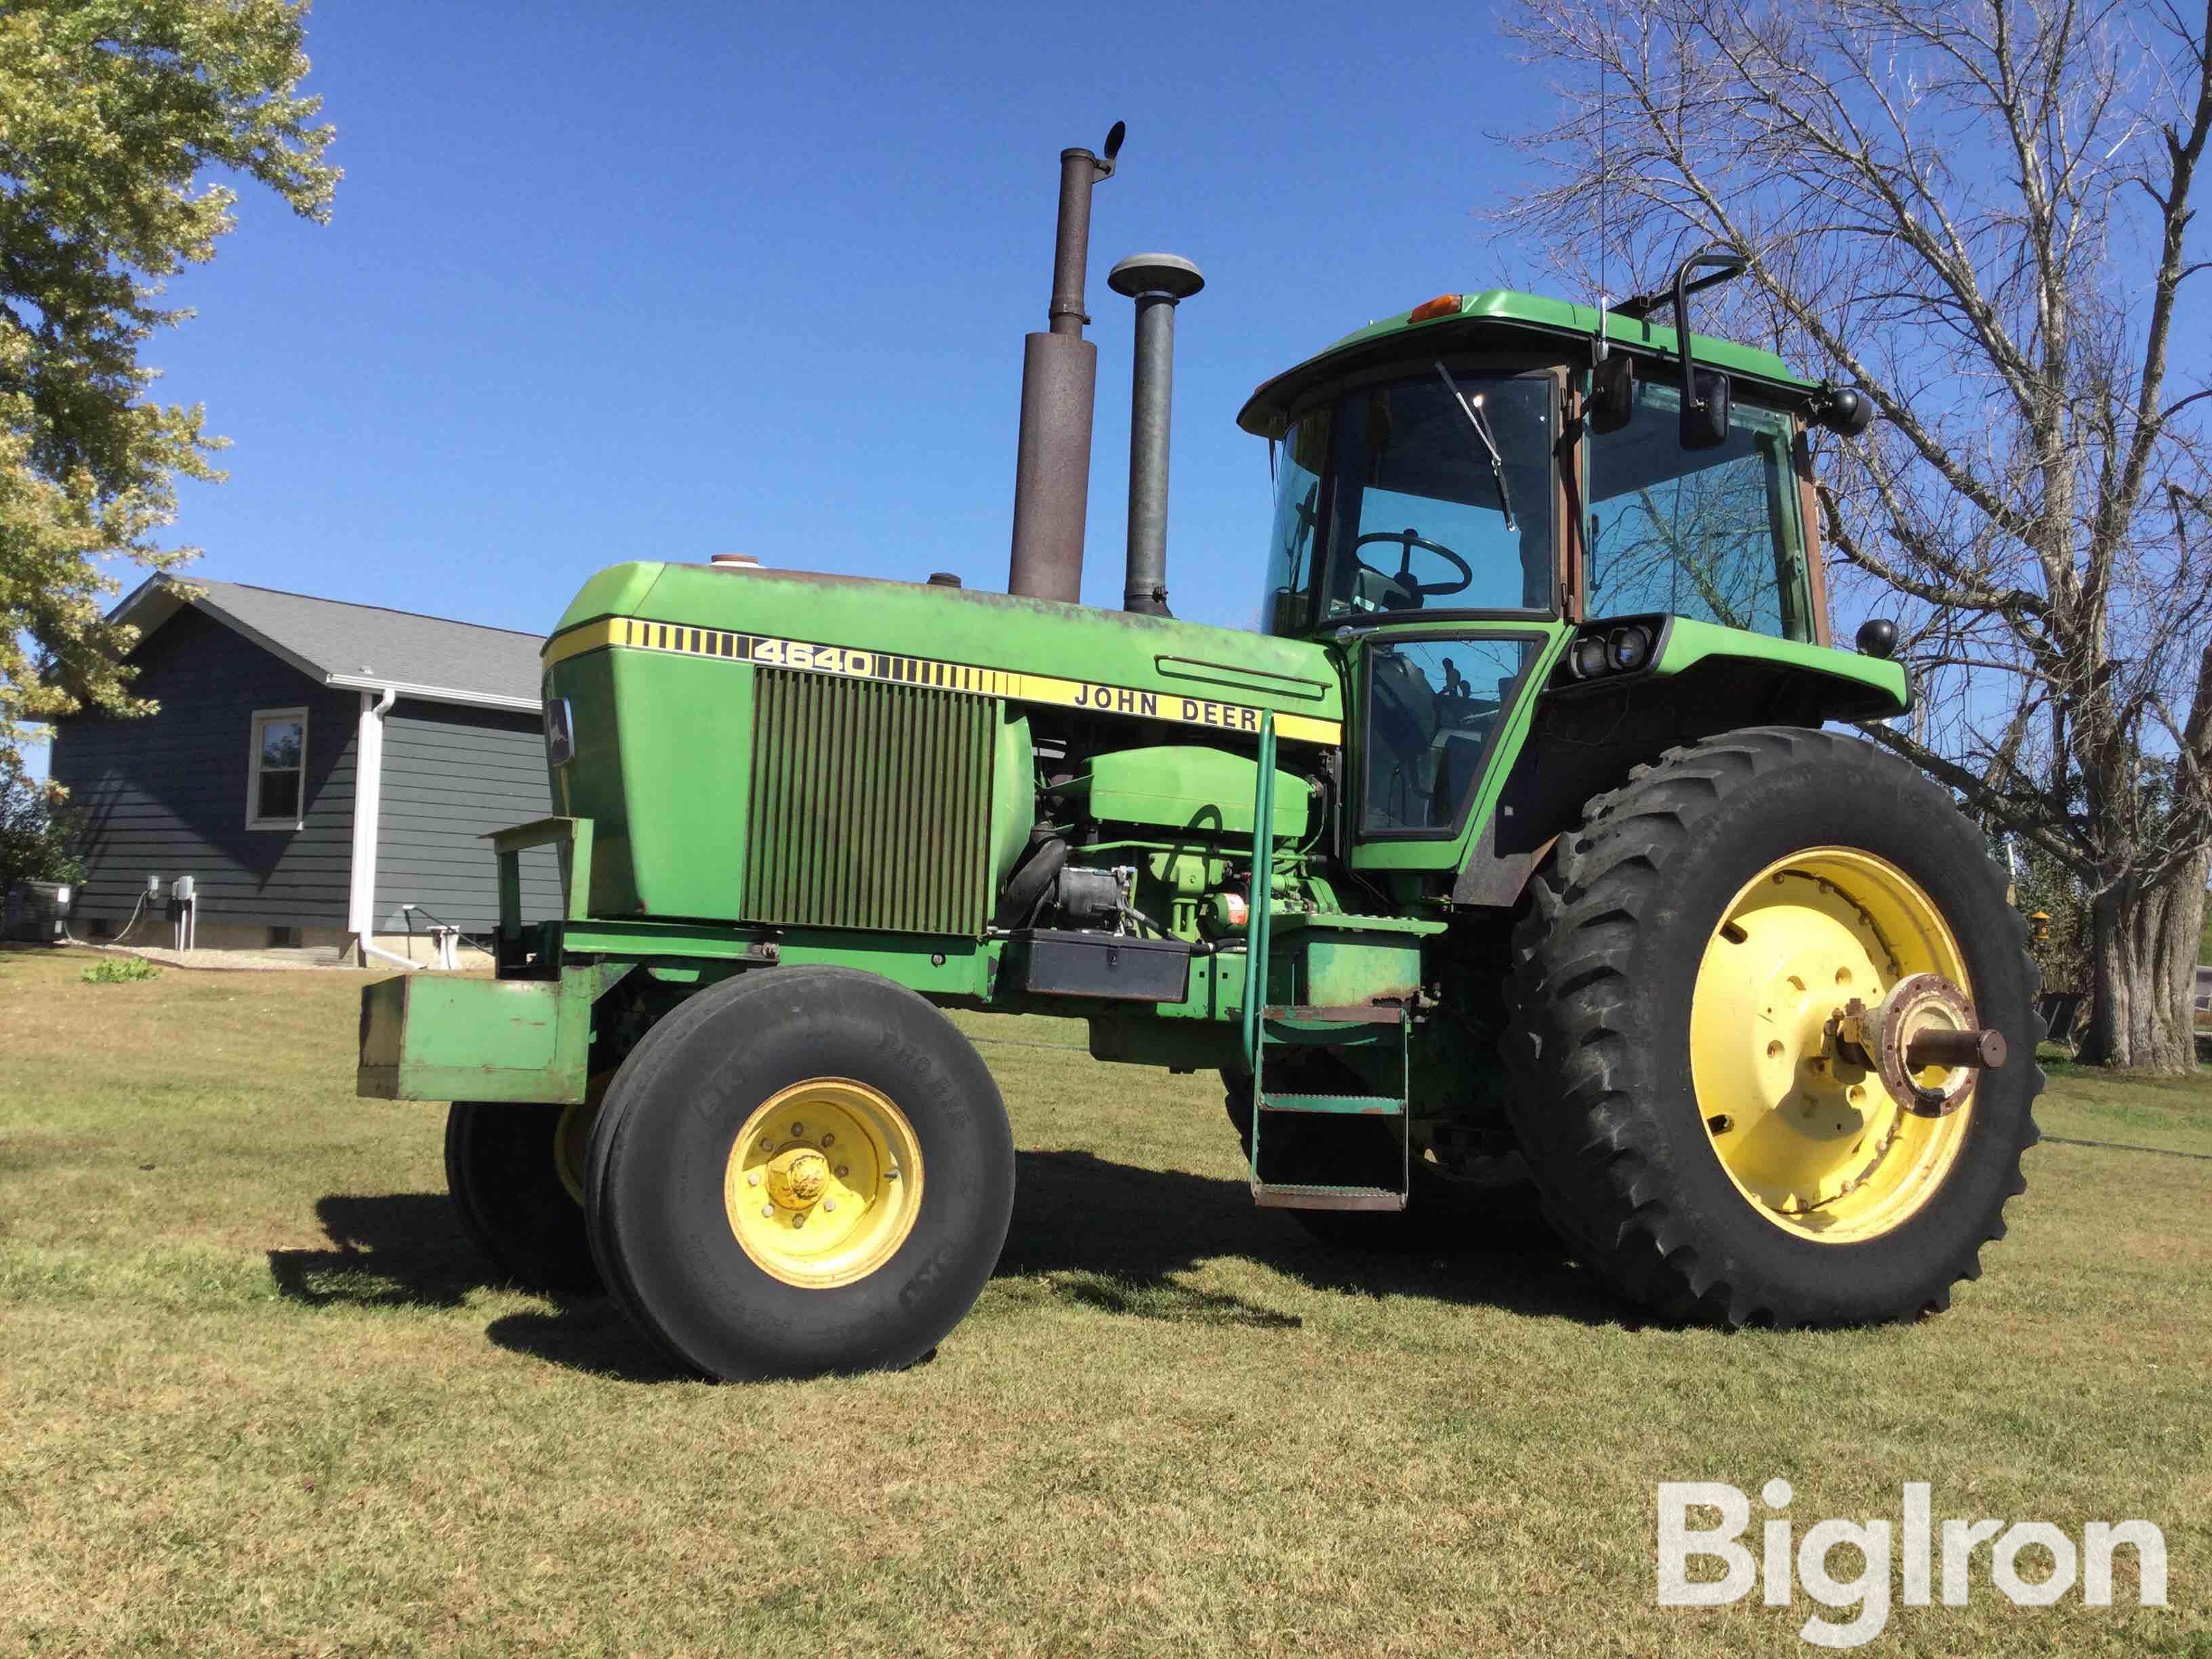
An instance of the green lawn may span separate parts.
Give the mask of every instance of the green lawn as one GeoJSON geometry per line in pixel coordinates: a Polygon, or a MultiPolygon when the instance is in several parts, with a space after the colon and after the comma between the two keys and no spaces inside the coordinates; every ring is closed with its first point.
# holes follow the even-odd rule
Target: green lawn
{"type": "MultiPolygon", "coordinates": [[[[442,1197],[440,1109],[351,1095],[356,975],[167,973],[149,984],[84,984],[84,955],[12,952],[0,971],[0,1652],[1206,1653],[1671,1654],[1792,1651],[1812,1604],[1679,1610],[1655,1605],[1655,1491],[1662,1480],[1725,1480],[1752,1493],[1775,1474],[1795,1484],[1792,1518],[1897,1516],[1903,1480],[1929,1480],[1936,1516],[2157,1521],[2168,1540],[2170,1610],[2136,1610],[2132,1557],[2122,1554],[2114,1608],[2014,1608],[1977,1569],[1969,1607],[1893,1609],[1876,1654],[2212,1654],[2211,1162],[2069,1145],[2037,1148],[2009,1237],[1945,1316],[1911,1328],[1820,1335],[1650,1328],[1551,1253],[1389,1261],[1332,1255],[1249,1201],[1216,1092],[1203,1080],[1093,1065],[1067,1022],[968,1019],[1006,1091],[1022,1152],[1017,1215],[999,1276],[933,1362],[900,1376],[740,1389],[672,1378],[603,1301],[564,1305],[489,1284],[442,1197]]],[[[2054,1135],[2212,1153],[2212,1085],[2058,1077],[2040,1119],[2054,1135]]]]}

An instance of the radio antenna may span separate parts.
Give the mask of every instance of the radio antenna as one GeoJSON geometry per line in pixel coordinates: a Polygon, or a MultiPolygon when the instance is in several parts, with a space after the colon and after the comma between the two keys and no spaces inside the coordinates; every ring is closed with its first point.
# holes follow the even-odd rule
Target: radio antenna
{"type": "Polygon", "coordinates": [[[1609,177],[1609,155],[1607,130],[1608,93],[1606,60],[1601,56],[1600,84],[1601,98],[1600,121],[1601,142],[1600,208],[1600,274],[1593,368],[1606,362],[1608,353],[1606,318],[1609,304],[1608,281],[1609,275],[1607,207],[1609,177]]]}

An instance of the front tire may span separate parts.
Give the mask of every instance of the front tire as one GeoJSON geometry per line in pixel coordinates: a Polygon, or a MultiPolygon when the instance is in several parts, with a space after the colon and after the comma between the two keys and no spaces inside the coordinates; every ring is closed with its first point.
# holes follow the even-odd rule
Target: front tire
{"type": "Polygon", "coordinates": [[[582,1108],[539,1103],[459,1102],[449,1109],[445,1143],[445,1160],[450,1194],[465,1231],[509,1280],[527,1289],[561,1294],[595,1295],[602,1289],[586,1234],[581,1200],[582,1108]]]}
{"type": "Polygon", "coordinates": [[[617,1073],[593,1128],[587,1180],[590,1236],[611,1288],[638,1324],[688,1367],[727,1381],[903,1368],[927,1356],[966,1314],[994,1270],[1011,1220],[1015,1170],[1011,1130],[997,1088],[975,1048],[924,999],[875,975],[824,967],[751,971],[700,994],[647,1035],[617,1073]]]}
{"type": "Polygon", "coordinates": [[[2025,1188],[2021,1157],[2033,1140],[2035,967],[1982,836],[1920,773],[1864,742],[1812,730],[1741,730],[1674,751],[1597,800],[1535,884],[1534,908],[1516,934],[1510,1055],[1519,1079],[1510,1113],[1553,1220],[1591,1267],[1664,1316],[1736,1324],[1845,1326],[1900,1320],[1944,1309],[1956,1280],[1978,1276],[1980,1246],[2003,1235],[2005,1202],[2025,1188]],[[1911,1111],[1835,1043],[1852,1000],[1869,1006],[1917,973],[1958,982],[1980,1023],[2004,1038],[2008,1060],[1955,1085],[1951,1110],[1911,1111]]]}

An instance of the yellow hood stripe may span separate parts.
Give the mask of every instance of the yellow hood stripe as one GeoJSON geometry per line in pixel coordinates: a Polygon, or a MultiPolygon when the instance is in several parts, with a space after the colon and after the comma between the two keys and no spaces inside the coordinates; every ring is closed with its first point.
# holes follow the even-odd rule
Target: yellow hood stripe
{"type": "MultiPolygon", "coordinates": [[[[851,678],[861,678],[1081,709],[1085,711],[1256,734],[1263,708],[1168,692],[1023,673],[908,655],[627,617],[614,617],[571,629],[548,640],[542,654],[546,667],[585,653],[611,647],[708,658],[851,678]]],[[[1285,739],[1334,745],[1341,742],[1341,722],[1278,712],[1273,719],[1278,735],[1285,739]]]]}

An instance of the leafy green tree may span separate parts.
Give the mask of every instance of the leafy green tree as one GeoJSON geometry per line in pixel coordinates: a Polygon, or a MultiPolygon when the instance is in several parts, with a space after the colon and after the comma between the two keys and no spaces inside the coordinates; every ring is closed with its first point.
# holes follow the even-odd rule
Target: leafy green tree
{"type": "Polygon", "coordinates": [[[210,459],[224,441],[206,430],[202,407],[161,404],[148,395],[159,373],[140,359],[146,341],[191,313],[161,304],[164,282],[185,264],[205,263],[233,222],[236,193],[222,179],[258,180],[306,218],[325,220],[338,172],[321,160],[333,130],[313,124],[320,100],[300,95],[306,0],[10,0],[0,9],[0,763],[12,762],[37,723],[88,705],[118,714],[148,712],[120,662],[134,632],[106,624],[103,602],[122,585],[102,567],[118,556],[153,569],[173,568],[194,552],[155,539],[175,516],[175,478],[219,479],[210,459]]]}
{"type": "Polygon", "coordinates": [[[82,862],[74,854],[72,830],[58,791],[31,777],[6,757],[0,757],[0,896],[18,880],[77,881],[82,874],[82,862]]]}

